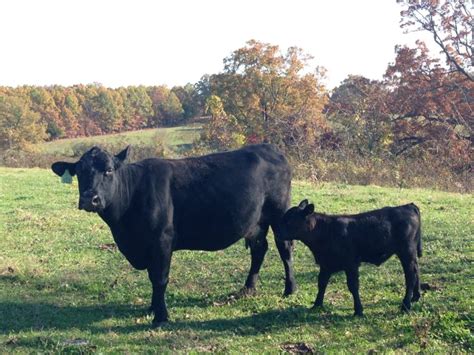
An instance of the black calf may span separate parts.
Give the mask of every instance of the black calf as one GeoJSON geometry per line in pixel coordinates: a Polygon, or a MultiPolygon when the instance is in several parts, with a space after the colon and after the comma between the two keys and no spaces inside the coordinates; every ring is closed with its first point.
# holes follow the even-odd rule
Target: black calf
{"type": "Polygon", "coordinates": [[[355,215],[327,215],[314,212],[314,206],[304,199],[297,207],[293,207],[287,211],[283,218],[284,234],[285,238],[300,240],[310,248],[320,269],[318,280],[318,293],[313,307],[322,307],[326,287],[332,274],[339,271],[345,271],[347,279],[347,285],[353,296],[355,315],[363,316],[363,309],[359,295],[359,267],[362,261],[379,266],[395,253],[400,260],[405,274],[406,290],[402,305],[402,310],[407,311],[411,308],[411,302],[417,301],[420,297],[420,288],[419,271],[417,259],[422,254],[421,243],[421,231],[420,210],[413,203],[396,207],[386,207],[381,209],[355,215]]]}

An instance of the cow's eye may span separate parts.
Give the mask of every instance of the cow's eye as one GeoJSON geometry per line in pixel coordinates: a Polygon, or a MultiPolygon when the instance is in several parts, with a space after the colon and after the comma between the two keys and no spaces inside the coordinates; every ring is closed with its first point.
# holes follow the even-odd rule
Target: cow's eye
{"type": "Polygon", "coordinates": [[[111,169],[107,169],[104,173],[105,176],[109,176],[112,175],[113,170],[111,169]]]}

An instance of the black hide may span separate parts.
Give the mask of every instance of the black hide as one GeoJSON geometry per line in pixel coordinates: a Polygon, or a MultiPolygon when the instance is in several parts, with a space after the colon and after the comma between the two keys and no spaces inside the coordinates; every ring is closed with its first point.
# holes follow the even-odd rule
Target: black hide
{"type": "MultiPolygon", "coordinates": [[[[251,250],[251,267],[245,286],[247,290],[254,290],[259,270],[268,247],[266,236],[270,225],[277,237],[281,232],[280,225],[282,216],[289,206],[291,170],[284,156],[271,145],[264,144],[245,147],[239,150],[198,157],[175,160],[161,159],[148,159],[131,164],[124,163],[128,153],[128,148],[114,157],[97,146],[86,152],[77,163],[56,162],[51,169],[60,176],[67,169],[78,176],[80,195],[79,208],[98,213],[110,228],[117,246],[134,268],[147,269],[153,288],[151,309],[155,312],[154,325],[166,321],[168,317],[164,296],[167,284],[172,251],[183,249],[214,251],[224,249],[244,237],[251,250]]],[[[291,261],[292,241],[275,240],[285,268],[285,294],[291,294],[295,288],[291,261]]]]}
{"type": "Polygon", "coordinates": [[[293,207],[287,211],[283,219],[284,236],[301,241],[310,248],[314,256],[316,263],[320,265],[320,272],[318,278],[318,293],[313,307],[322,306],[325,290],[331,274],[340,271],[345,271],[347,279],[347,285],[354,298],[354,309],[356,315],[363,315],[363,310],[359,295],[359,265],[363,262],[380,265],[393,255],[396,254],[400,260],[405,274],[406,290],[402,305],[402,310],[409,310],[413,301],[417,301],[420,297],[420,288],[419,271],[417,257],[421,257],[421,229],[420,213],[417,205],[411,204],[395,207],[387,207],[377,210],[354,215],[328,215],[314,212],[314,205],[303,199],[299,206],[293,207]]]}

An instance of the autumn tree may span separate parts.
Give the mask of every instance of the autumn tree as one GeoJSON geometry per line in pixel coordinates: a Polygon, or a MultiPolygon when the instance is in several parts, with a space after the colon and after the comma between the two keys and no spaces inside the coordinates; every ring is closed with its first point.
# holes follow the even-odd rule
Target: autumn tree
{"type": "Polygon", "coordinates": [[[245,144],[245,137],[242,133],[242,129],[239,125],[235,117],[226,113],[224,107],[222,100],[217,95],[212,95],[207,98],[205,106],[205,113],[210,116],[210,118],[204,129],[202,136],[203,140],[207,143],[210,148],[214,150],[231,149],[237,148],[245,144]]]}
{"type": "Polygon", "coordinates": [[[181,103],[175,93],[165,86],[158,86],[156,87],[152,87],[147,90],[152,102],[154,114],[150,119],[149,124],[150,127],[156,127],[173,124],[180,119],[183,113],[183,109],[181,103]]]}
{"type": "Polygon", "coordinates": [[[466,0],[419,0],[417,1],[397,1],[403,3],[401,26],[408,31],[418,31],[420,30],[428,32],[432,37],[437,46],[441,49],[451,70],[456,71],[462,76],[470,81],[474,81],[474,54],[473,49],[474,35],[473,31],[474,25],[474,19],[472,13],[472,1],[466,0]]]}
{"type": "Polygon", "coordinates": [[[393,130],[395,137],[395,154],[399,155],[417,148],[419,153],[427,153],[445,158],[447,163],[454,165],[463,165],[469,161],[472,148],[474,121],[474,101],[474,82],[468,79],[462,72],[452,71],[440,64],[439,60],[431,57],[427,48],[422,42],[418,42],[418,48],[398,47],[396,61],[390,64],[385,75],[386,84],[392,90],[388,103],[394,125],[393,130]]]}
{"type": "Polygon", "coordinates": [[[39,114],[34,112],[30,109],[30,103],[26,100],[20,97],[11,95],[4,95],[0,94],[0,149],[19,149],[28,150],[32,148],[32,145],[43,140],[46,136],[45,130],[46,126],[41,123],[41,118],[39,114]]]}
{"type": "Polygon", "coordinates": [[[391,126],[390,113],[386,104],[389,91],[381,81],[371,80],[362,76],[354,76],[350,75],[337,87],[333,91],[325,110],[334,133],[338,137],[337,142],[340,146],[340,148],[349,149],[358,154],[364,156],[382,156],[389,152],[393,137],[391,126]]]}
{"type": "Polygon", "coordinates": [[[323,73],[319,68],[310,68],[311,57],[298,48],[292,46],[283,54],[278,46],[252,40],[244,47],[236,50],[228,57],[224,59],[224,71],[209,77],[209,89],[212,94],[221,98],[226,113],[235,117],[237,123],[243,130],[247,142],[252,143],[266,141],[271,142],[288,149],[300,152],[309,147],[314,147],[319,135],[325,128],[325,121],[322,111],[327,97],[327,93],[322,83],[323,73]]]}

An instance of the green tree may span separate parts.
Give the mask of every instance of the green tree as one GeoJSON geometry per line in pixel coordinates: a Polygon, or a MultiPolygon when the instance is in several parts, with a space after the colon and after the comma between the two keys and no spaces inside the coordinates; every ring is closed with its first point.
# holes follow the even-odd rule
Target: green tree
{"type": "Polygon", "coordinates": [[[183,119],[186,120],[198,116],[202,113],[203,109],[199,94],[197,90],[195,85],[188,83],[184,87],[178,86],[172,88],[172,92],[177,96],[182,106],[183,112],[183,119]]]}
{"type": "Polygon", "coordinates": [[[93,121],[95,126],[99,129],[99,133],[108,133],[120,130],[122,121],[120,119],[123,109],[123,103],[119,94],[110,89],[108,89],[100,85],[87,85],[86,94],[84,105],[84,109],[89,119],[93,121]]]}
{"type": "Polygon", "coordinates": [[[126,130],[141,129],[146,127],[150,117],[153,117],[153,103],[148,95],[145,87],[143,86],[134,87],[133,85],[126,88],[119,88],[118,91],[122,98],[124,110],[123,117],[123,126],[126,130]]]}

